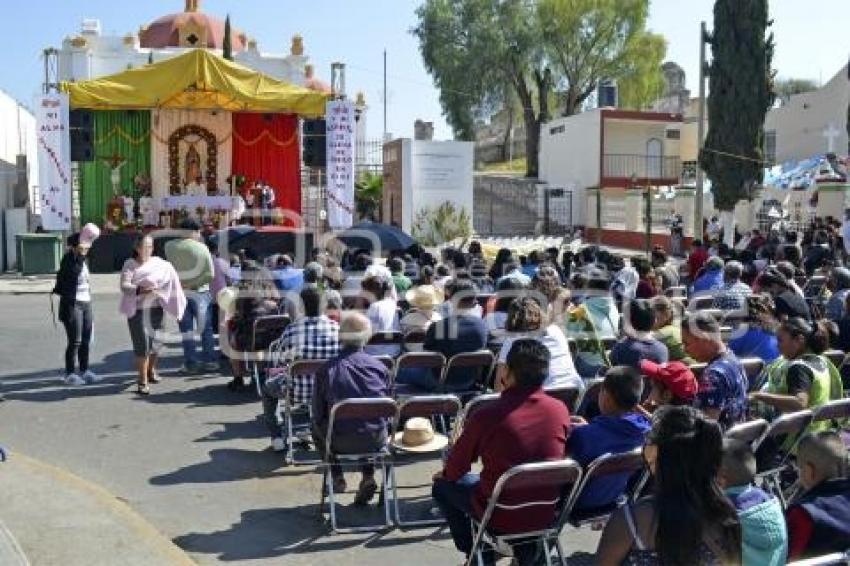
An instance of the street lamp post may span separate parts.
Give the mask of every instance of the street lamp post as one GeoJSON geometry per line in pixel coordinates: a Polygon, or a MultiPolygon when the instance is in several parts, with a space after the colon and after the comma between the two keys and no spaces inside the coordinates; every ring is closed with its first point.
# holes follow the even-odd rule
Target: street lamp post
{"type": "Polygon", "coordinates": [[[645,213],[646,217],[645,222],[645,227],[646,231],[645,238],[646,238],[645,245],[646,253],[648,257],[650,256],[652,247],[651,243],[652,229],[652,193],[650,184],[648,182],[645,187],[645,213]]]}

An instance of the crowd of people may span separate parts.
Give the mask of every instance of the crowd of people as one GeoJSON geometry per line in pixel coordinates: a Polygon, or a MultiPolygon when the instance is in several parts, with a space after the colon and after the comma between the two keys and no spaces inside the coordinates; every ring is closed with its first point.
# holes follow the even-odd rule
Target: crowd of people
{"type": "MultiPolygon", "coordinates": [[[[121,273],[122,313],[126,315],[138,368],[138,393],[146,395],[158,380],[156,332],[166,312],[178,320],[183,337],[183,374],[219,371],[219,355],[227,354],[231,390],[247,387],[253,377],[243,353],[259,347],[269,351],[271,360],[258,371],[264,416],[274,451],[293,450],[278,416],[281,399],[309,409],[310,433],[297,441],[324,449],[331,407],[349,398],[391,397],[396,393],[456,393],[464,399],[491,390],[501,397],[470,416],[434,478],[432,497],[446,519],[458,551],[469,554],[474,543],[469,517],[480,517],[499,477],[514,465],[570,457],[586,468],[601,455],[625,453],[641,447],[651,478],[641,497],[622,502],[635,486],[629,474],[598,479],[582,492],[575,512],[612,511],[596,551],[599,564],[773,564],[850,548],[850,480],[841,420],[814,421],[800,438],[758,447],[724,435],[738,424],[818,408],[844,397],[846,377],[824,352],[850,344],[850,278],[838,223],[820,220],[804,234],[747,234],[733,247],[695,240],[681,266],[658,247],[647,257],[626,258],[592,246],[577,251],[539,250],[522,257],[502,248],[490,262],[476,241],[464,249],[445,248],[438,257],[417,246],[380,259],[361,249],[338,256],[318,248],[302,268],[287,254],[261,261],[244,252],[221,258],[214,246],[205,245],[197,226],[184,226],[188,237],[168,243],[163,260],[152,255],[153,241],[142,236],[121,273]],[[437,352],[446,357],[490,350],[495,360],[492,372],[457,368],[443,375],[428,368],[391,369],[382,359],[396,359],[406,352],[437,352]],[[783,474],[781,487],[797,494],[787,503],[756,482],[757,474],[778,459],[796,461],[794,477],[783,474]],[[287,314],[289,325],[272,336],[254,336],[254,323],[262,316],[287,314]],[[316,376],[287,375],[287,368],[297,360],[328,360],[316,376]],[[565,387],[588,392],[580,406],[570,408],[546,391],[565,387]],[[765,364],[759,376],[748,376],[741,359],[760,358],[765,364]],[[392,334],[403,340],[372,340],[376,336],[392,334]],[[201,337],[201,357],[196,353],[196,334],[201,337]]],[[[334,433],[335,451],[361,453],[388,442],[386,421],[350,422],[334,433]]],[[[533,531],[552,522],[559,509],[555,502],[549,507],[497,512],[490,526],[498,533],[533,531]]],[[[364,464],[355,502],[368,505],[378,490],[373,468],[364,464]]],[[[540,546],[517,543],[513,553],[521,565],[540,560],[540,546]]],[[[343,470],[330,462],[334,490],[346,491],[343,470]]]]}

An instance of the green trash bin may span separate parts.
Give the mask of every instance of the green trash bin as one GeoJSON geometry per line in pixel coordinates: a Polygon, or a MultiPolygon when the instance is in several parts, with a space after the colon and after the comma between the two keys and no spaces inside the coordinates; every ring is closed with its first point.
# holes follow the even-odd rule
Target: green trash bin
{"type": "Polygon", "coordinates": [[[59,268],[63,249],[63,237],[61,233],[33,233],[29,234],[20,234],[16,235],[18,266],[23,275],[42,274],[52,274],[57,272],[59,268]]]}

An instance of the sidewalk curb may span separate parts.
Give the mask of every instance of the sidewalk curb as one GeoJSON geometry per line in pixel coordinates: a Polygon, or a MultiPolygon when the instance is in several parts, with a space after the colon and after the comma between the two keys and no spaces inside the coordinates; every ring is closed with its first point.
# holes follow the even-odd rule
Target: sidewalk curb
{"type": "Polygon", "coordinates": [[[186,552],[175,544],[129,505],[104,488],[63,469],[13,450],[9,455],[9,461],[26,468],[40,472],[51,477],[57,482],[92,496],[96,503],[114,514],[130,530],[137,534],[144,543],[163,556],[171,564],[178,566],[197,566],[196,562],[192,560],[186,552]]]}

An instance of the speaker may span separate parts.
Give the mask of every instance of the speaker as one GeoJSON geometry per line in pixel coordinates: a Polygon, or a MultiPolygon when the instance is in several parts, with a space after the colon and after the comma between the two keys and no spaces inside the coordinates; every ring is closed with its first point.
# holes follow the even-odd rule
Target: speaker
{"type": "Polygon", "coordinates": [[[94,152],[94,119],[92,111],[82,110],[72,110],[69,115],[71,154],[71,161],[80,162],[93,161],[95,157],[94,152]]]}
{"type": "Polygon", "coordinates": [[[324,119],[318,120],[305,120],[302,126],[303,148],[303,161],[306,166],[311,167],[326,167],[326,123],[324,119]]]}

